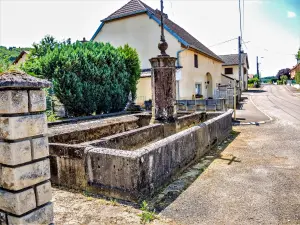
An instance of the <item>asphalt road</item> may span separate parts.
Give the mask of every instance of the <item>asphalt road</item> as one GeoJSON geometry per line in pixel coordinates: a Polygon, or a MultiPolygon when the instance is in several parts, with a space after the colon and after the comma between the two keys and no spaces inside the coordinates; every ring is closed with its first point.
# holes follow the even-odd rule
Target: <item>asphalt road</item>
{"type": "Polygon", "coordinates": [[[263,92],[251,93],[252,100],[258,108],[273,118],[273,122],[256,126],[242,126],[233,128],[240,133],[237,137],[192,185],[161,213],[161,215],[172,219],[179,224],[286,224],[300,224],[300,98],[283,86],[264,86],[263,92]],[[229,165],[228,160],[237,157],[229,165]]]}
{"type": "Polygon", "coordinates": [[[263,89],[264,92],[257,94],[252,95],[252,100],[260,109],[276,119],[283,123],[287,123],[292,125],[295,124],[295,125],[300,123],[300,96],[292,92],[288,87],[284,86],[266,85],[263,89]]]}

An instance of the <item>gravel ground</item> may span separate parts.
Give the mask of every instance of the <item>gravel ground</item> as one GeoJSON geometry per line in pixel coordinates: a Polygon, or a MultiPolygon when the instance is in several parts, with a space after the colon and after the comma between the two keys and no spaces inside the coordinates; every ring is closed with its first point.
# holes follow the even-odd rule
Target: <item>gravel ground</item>
{"type": "Polygon", "coordinates": [[[275,119],[272,123],[256,126],[234,127],[236,131],[240,132],[239,136],[234,140],[222,154],[220,158],[215,160],[209,167],[192,185],[160,214],[163,215],[181,224],[300,224],[300,100],[283,87],[270,86],[263,89],[267,92],[254,94],[252,98],[259,107],[275,119]]]}
{"type": "MultiPolygon", "coordinates": [[[[77,192],[69,191],[53,188],[54,216],[54,221],[56,225],[110,225],[114,224],[121,225],[138,225],[142,224],[140,215],[142,211],[131,206],[125,205],[120,204],[114,201],[104,200],[106,199],[86,196],[82,193],[77,192]]],[[[150,224],[155,225],[173,225],[177,224],[169,220],[158,217],[158,218],[151,222],[150,224]]]]}

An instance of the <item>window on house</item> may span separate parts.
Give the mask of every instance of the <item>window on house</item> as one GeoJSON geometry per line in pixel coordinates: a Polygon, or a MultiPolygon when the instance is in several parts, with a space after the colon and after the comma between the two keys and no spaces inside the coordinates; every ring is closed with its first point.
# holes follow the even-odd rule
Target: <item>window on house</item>
{"type": "Polygon", "coordinates": [[[225,68],[225,74],[233,74],[233,68],[225,68]]]}
{"type": "Polygon", "coordinates": [[[202,84],[200,83],[196,83],[195,86],[195,95],[198,96],[202,95],[202,84]]]}
{"type": "Polygon", "coordinates": [[[198,68],[198,55],[196,54],[194,54],[194,67],[197,68],[198,68]]]}

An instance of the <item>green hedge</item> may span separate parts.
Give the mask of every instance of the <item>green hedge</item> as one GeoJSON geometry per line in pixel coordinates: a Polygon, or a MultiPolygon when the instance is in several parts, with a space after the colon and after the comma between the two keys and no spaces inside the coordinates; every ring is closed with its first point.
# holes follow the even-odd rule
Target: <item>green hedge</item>
{"type": "Polygon", "coordinates": [[[51,41],[51,44],[46,44],[41,41],[40,45],[34,45],[35,49],[30,56],[28,61],[24,64],[23,68],[27,73],[49,79],[53,82],[55,94],[62,104],[64,104],[69,115],[76,116],[90,115],[96,112],[96,114],[114,112],[123,110],[127,102],[128,96],[130,91],[135,91],[134,87],[138,81],[140,72],[140,62],[136,51],[128,46],[118,49],[109,44],[93,42],[88,42],[84,43],[78,42],[71,44],[70,41],[59,43],[51,41]]]}

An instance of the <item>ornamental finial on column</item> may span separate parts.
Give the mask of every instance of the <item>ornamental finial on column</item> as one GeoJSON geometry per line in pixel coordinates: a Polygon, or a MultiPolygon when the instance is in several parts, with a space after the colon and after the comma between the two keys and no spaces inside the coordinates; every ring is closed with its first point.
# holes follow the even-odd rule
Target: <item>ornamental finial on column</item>
{"type": "Polygon", "coordinates": [[[164,8],[163,4],[163,0],[161,0],[161,13],[160,11],[161,15],[161,39],[159,45],[158,43],[158,47],[161,53],[161,56],[169,56],[166,52],[166,51],[168,47],[168,45],[165,39],[164,32],[164,17],[163,8],[164,8]]]}

